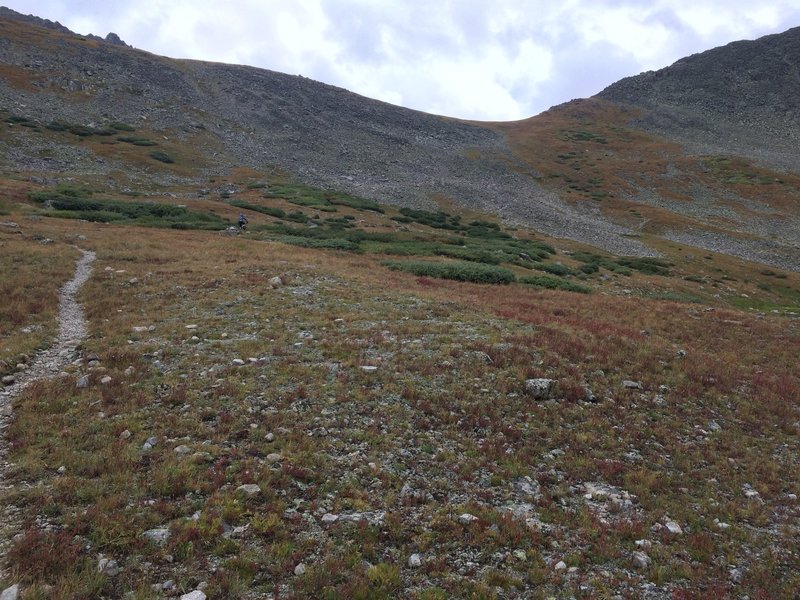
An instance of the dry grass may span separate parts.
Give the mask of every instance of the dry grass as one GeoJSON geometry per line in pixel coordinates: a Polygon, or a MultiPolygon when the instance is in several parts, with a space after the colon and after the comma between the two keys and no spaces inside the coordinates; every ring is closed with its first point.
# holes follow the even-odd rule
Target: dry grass
{"type": "MultiPolygon", "coordinates": [[[[796,359],[800,344],[797,320],[726,308],[709,293],[713,306],[626,297],[620,285],[652,293],[657,277],[614,276],[590,297],[514,286],[487,286],[421,278],[380,268],[380,257],[311,250],[213,233],[140,229],[43,219],[25,225],[30,235],[85,234],[84,246],[97,252],[95,270],[82,295],[91,329],[83,355],[97,354],[100,366],[71,365],[71,376],[31,386],[17,402],[11,431],[16,489],[7,499],[22,507],[27,529],[11,554],[12,567],[34,598],[49,584],[62,597],[151,597],[150,586],[171,579],[182,593],[205,581],[213,598],[299,597],[374,598],[500,597],[641,594],[648,581],[662,597],[722,596],[787,597],[797,586],[797,495],[798,379],[796,359]],[[536,376],[556,380],[554,400],[539,403],[524,392],[524,380],[536,376]],[[631,505],[586,496],[588,483],[603,483],[633,494],[631,505]],[[635,570],[629,560],[638,539],[651,541],[649,570],[635,570]],[[119,560],[123,572],[115,578],[94,573],[100,554],[119,560]],[[142,539],[142,531],[167,526],[172,535],[163,547],[142,539]],[[324,524],[324,513],[365,515],[362,521],[324,524]],[[56,560],[50,549],[57,535],[75,544],[56,560]],[[530,497],[518,488],[524,476],[538,483],[542,494],[530,497]],[[651,530],[669,519],[681,524],[683,535],[651,530]],[[250,498],[236,488],[257,482],[262,492],[250,498]],[[420,569],[406,566],[413,552],[424,557],[420,569]],[[88,373],[90,387],[78,390],[75,380],[88,373]],[[743,578],[735,585],[727,571],[736,566],[743,578]],[[267,281],[278,274],[286,284],[273,289],[267,281]],[[625,378],[641,382],[642,389],[623,388],[625,378]],[[478,518],[469,524],[458,521],[463,512],[478,518]],[[293,574],[300,561],[308,566],[305,575],[293,574]],[[156,447],[143,451],[142,444],[153,436],[156,447]],[[553,569],[562,559],[573,572],[553,569]],[[40,557],[33,571],[25,557],[40,557]],[[586,402],[587,386],[598,402],[586,402]]],[[[725,258],[699,259],[677,267],[699,277],[699,267],[757,274],[757,268],[725,258]]],[[[676,286],[701,285],[670,277],[676,286]]]]}

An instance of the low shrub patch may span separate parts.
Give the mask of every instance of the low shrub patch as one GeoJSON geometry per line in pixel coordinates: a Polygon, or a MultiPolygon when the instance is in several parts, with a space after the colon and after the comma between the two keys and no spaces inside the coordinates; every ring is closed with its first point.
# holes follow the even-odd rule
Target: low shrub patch
{"type": "Polygon", "coordinates": [[[459,262],[402,261],[386,261],[381,264],[393,270],[409,272],[419,276],[423,276],[477,283],[504,284],[514,283],[516,276],[508,269],[475,263],[459,262]]]}
{"type": "Polygon", "coordinates": [[[162,151],[153,151],[149,153],[150,157],[163,163],[169,164],[174,163],[174,161],[171,156],[166,153],[162,151]]]}
{"type": "Polygon", "coordinates": [[[285,211],[276,207],[268,207],[252,204],[245,201],[234,200],[230,201],[230,205],[252,211],[257,212],[278,218],[284,218],[286,215],[285,211]]]}
{"type": "Polygon", "coordinates": [[[528,276],[519,278],[519,282],[523,284],[550,289],[557,289],[586,294],[591,293],[591,288],[586,286],[565,280],[560,278],[543,275],[537,276],[528,276]]]}

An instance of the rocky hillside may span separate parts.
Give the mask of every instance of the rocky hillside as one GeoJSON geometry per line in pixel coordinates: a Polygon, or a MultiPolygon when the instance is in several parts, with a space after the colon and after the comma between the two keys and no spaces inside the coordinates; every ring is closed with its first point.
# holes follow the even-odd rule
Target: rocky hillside
{"type": "Polygon", "coordinates": [[[800,135],[800,28],[794,28],[781,34],[765,36],[754,41],[739,41],[682,59],[667,68],[624,79],[608,87],[597,96],[601,98],[644,108],[648,113],[638,122],[643,128],[689,144],[704,153],[738,154],[770,166],[776,166],[797,172],[800,168],[800,155],[796,152],[800,135]]]}
{"type": "MultiPolygon", "coordinates": [[[[551,235],[582,240],[620,253],[653,254],[644,245],[624,237],[626,229],[569,206],[537,183],[536,175],[514,158],[503,138],[487,128],[397,107],[304,78],[248,67],[169,59],[95,39],[85,39],[57,28],[46,29],[6,15],[0,19],[1,108],[21,117],[99,126],[119,120],[192,146],[197,154],[186,159],[198,168],[188,174],[196,179],[234,167],[248,167],[263,171],[277,168],[310,183],[326,185],[393,204],[434,207],[436,198],[530,224],[551,235]]],[[[129,165],[105,161],[98,165],[96,156],[40,137],[2,136],[8,168],[51,172],[129,170],[129,165]]]]}

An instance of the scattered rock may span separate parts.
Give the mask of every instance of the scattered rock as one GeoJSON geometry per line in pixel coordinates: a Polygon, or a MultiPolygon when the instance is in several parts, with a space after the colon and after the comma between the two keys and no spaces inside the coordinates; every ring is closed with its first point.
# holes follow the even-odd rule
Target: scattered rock
{"type": "Polygon", "coordinates": [[[0,600],[18,600],[20,588],[18,584],[14,584],[4,590],[0,595],[0,600]]]}
{"type": "Polygon", "coordinates": [[[282,286],[284,282],[280,276],[271,277],[268,281],[269,284],[273,289],[282,286]]]}
{"type": "Polygon", "coordinates": [[[294,570],[294,574],[297,576],[301,576],[305,574],[306,572],[306,566],[305,564],[301,562],[296,566],[294,570]]]}
{"type": "Polygon", "coordinates": [[[167,528],[156,528],[145,531],[142,536],[151,541],[159,545],[163,545],[167,541],[171,535],[171,531],[167,528]]]}
{"type": "Polygon", "coordinates": [[[326,513],[322,516],[321,520],[323,524],[330,524],[334,523],[339,519],[338,515],[330,513],[326,513]]]}
{"type": "Polygon", "coordinates": [[[207,598],[206,594],[200,590],[196,590],[186,594],[180,596],[180,600],[206,600],[207,598]]]}
{"type": "Polygon", "coordinates": [[[176,447],[175,446],[174,451],[175,453],[180,455],[184,455],[188,454],[192,451],[191,450],[188,446],[184,445],[180,445],[176,447]]]}
{"type": "Polygon", "coordinates": [[[540,400],[550,399],[554,389],[555,380],[544,378],[536,378],[534,379],[529,379],[525,381],[525,391],[535,399],[540,400]]]}
{"type": "Polygon", "coordinates": [[[89,385],[89,377],[88,375],[84,375],[78,379],[76,383],[76,388],[80,389],[87,388],[89,385]]]}
{"type": "Polygon", "coordinates": [[[678,523],[673,521],[668,521],[664,524],[669,533],[676,535],[680,535],[683,533],[682,529],[678,523]]]}
{"type": "Polygon", "coordinates": [[[270,432],[271,433],[267,433],[265,437],[265,441],[270,443],[274,441],[275,440],[275,436],[274,434],[270,432]]]}
{"type": "Polygon", "coordinates": [[[643,552],[637,551],[632,553],[631,560],[632,565],[637,569],[646,569],[649,565],[651,561],[650,557],[643,552]]]}
{"type": "Polygon", "coordinates": [[[2,594],[0,594],[0,600],[17,600],[19,597],[19,584],[15,583],[15,584],[8,588],[4,589],[2,594]]]}
{"type": "Polygon", "coordinates": [[[743,578],[743,573],[740,569],[736,568],[732,568],[729,572],[729,577],[731,581],[735,584],[740,584],[743,578]]]}
{"type": "Polygon", "coordinates": [[[556,571],[560,571],[568,569],[567,568],[567,564],[563,561],[559,561],[559,562],[555,564],[554,568],[556,571]]]}
{"type": "Polygon", "coordinates": [[[131,434],[130,430],[127,429],[122,432],[121,432],[119,437],[124,440],[130,438],[132,434],[131,434]]]}
{"type": "Polygon", "coordinates": [[[5,385],[11,385],[15,383],[17,378],[13,375],[7,375],[2,378],[2,383],[5,385]]]}
{"type": "Polygon", "coordinates": [[[232,361],[233,365],[238,366],[243,366],[245,363],[245,361],[241,359],[237,358],[232,361]]]}
{"type": "Polygon", "coordinates": [[[643,385],[639,382],[630,380],[623,380],[622,383],[623,387],[627,389],[637,389],[641,390],[643,385]]]}
{"type": "Polygon", "coordinates": [[[253,496],[259,494],[261,490],[260,486],[256,484],[243,484],[238,487],[236,491],[238,492],[242,492],[249,496],[253,496]]]}
{"type": "Polygon", "coordinates": [[[364,365],[360,367],[362,371],[369,373],[370,373],[374,372],[378,370],[377,366],[364,365]]]}
{"type": "Polygon", "coordinates": [[[112,382],[112,378],[109,376],[107,375],[101,378],[101,384],[106,385],[110,384],[112,382]]]}
{"type": "Polygon", "coordinates": [[[478,517],[474,515],[468,513],[464,513],[458,517],[459,522],[463,524],[469,524],[473,522],[478,520],[478,517]]]}
{"type": "Polygon", "coordinates": [[[65,466],[62,465],[57,469],[57,473],[61,475],[65,474],[67,470],[65,466]]]}
{"type": "Polygon", "coordinates": [[[266,460],[273,463],[281,461],[282,457],[280,453],[271,453],[266,456],[266,460]]]}
{"type": "Polygon", "coordinates": [[[408,560],[408,566],[412,568],[417,568],[421,567],[422,563],[422,558],[420,554],[415,553],[410,556],[408,560]]]}
{"type": "Polygon", "coordinates": [[[104,574],[110,577],[114,577],[118,575],[121,571],[121,570],[116,560],[105,558],[101,558],[98,562],[97,568],[97,572],[104,574]]]}

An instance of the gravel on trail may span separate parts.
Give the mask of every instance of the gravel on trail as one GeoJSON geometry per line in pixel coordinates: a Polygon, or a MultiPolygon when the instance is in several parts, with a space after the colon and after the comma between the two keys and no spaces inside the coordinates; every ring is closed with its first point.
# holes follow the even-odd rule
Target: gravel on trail
{"type": "MultiPolygon", "coordinates": [[[[87,326],[81,305],[77,301],[76,297],[81,287],[88,279],[92,270],[91,263],[97,258],[93,251],[81,250],[83,255],[77,262],[74,277],[61,288],[59,295],[59,333],[52,346],[37,355],[27,370],[17,373],[15,383],[0,390],[0,496],[5,494],[13,487],[6,480],[11,467],[9,460],[6,431],[13,417],[12,405],[14,400],[28,385],[37,380],[53,377],[62,371],[64,367],[75,359],[82,341],[87,333],[87,326]]],[[[2,511],[0,533],[0,559],[4,557],[13,538],[19,531],[18,509],[5,502],[2,511]]],[[[4,579],[7,575],[0,566],[0,579],[4,579]]],[[[5,561],[0,560],[1,566],[5,561]]]]}

